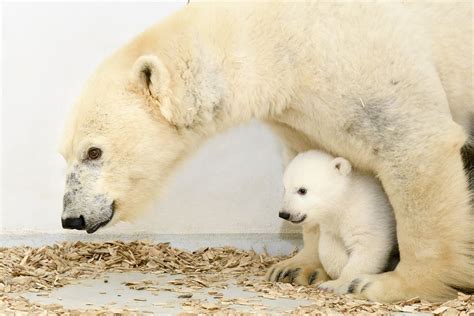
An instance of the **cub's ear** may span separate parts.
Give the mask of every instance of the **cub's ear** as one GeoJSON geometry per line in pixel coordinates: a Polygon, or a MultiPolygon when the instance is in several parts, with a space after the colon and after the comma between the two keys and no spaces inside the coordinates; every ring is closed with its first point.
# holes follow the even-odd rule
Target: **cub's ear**
{"type": "Polygon", "coordinates": [[[171,123],[173,123],[171,104],[170,75],[166,67],[158,57],[153,55],[143,55],[137,59],[133,67],[132,72],[133,80],[145,90],[152,98],[158,102],[160,111],[164,118],[171,123]]]}
{"type": "Polygon", "coordinates": [[[332,166],[341,174],[345,176],[346,175],[350,174],[352,169],[351,165],[349,161],[341,157],[336,157],[332,162],[332,166]]]}

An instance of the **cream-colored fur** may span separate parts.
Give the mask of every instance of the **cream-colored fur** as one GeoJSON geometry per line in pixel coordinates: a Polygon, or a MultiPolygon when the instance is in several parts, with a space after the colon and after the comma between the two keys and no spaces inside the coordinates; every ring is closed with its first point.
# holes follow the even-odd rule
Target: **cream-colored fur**
{"type": "MultiPolygon", "coordinates": [[[[310,151],[298,154],[286,168],[284,179],[284,205],[279,217],[304,226],[303,234],[314,231],[319,226],[320,231],[319,244],[315,245],[316,238],[304,235],[304,242],[309,241],[295,257],[302,258],[313,265],[320,260],[324,269],[332,280],[320,284],[320,288],[342,294],[347,293],[354,279],[361,274],[377,274],[385,271],[391,259],[391,254],[396,247],[395,220],[390,204],[380,185],[374,178],[351,169],[351,164],[345,159],[340,157],[336,158],[318,151],[310,151]]],[[[291,258],[278,265],[278,269],[270,270],[267,278],[273,281],[284,281],[287,275],[298,276],[300,271],[293,271],[295,259],[291,258]]],[[[308,284],[320,281],[310,274],[308,284]]]]}
{"type": "Polygon", "coordinates": [[[434,301],[454,297],[458,288],[474,288],[473,221],[466,178],[459,152],[473,118],[472,3],[370,2],[278,2],[194,3],[147,30],[106,60],[95,72],[84,89],[68,124],[61,150],[73,174],[76,167],[82,170],[76,189],[66,188],[71,194],[68,204],[81,206],[64,208],[63,219],[83,216],[86,226],[96,225],[101,216],[97,216],[107,205],[116,207],[111,223],[135,216],[158,194],[177,165],[208,137],[255,117],[270,123],[278,132],[288,147],[288,158],[303,149],[319,148],[338,156],[347,157],[356,168],[374,173],[379,177],[394,209],[402,261],[395,271],[375,276],[360,276],[361,296],[380,301],[391,301],[417,296],[434,301]],[[92,164],[83,158],[92,146],[103,148],[102,158],[92,164]],[[92,197],[87,204],[77,203],[83,196],[92,197]]]}
{"type": "Polygon", "coordinates": [[[330,279],[328,275],[321,264],[319,254],[319,243],[320,233],[318,225],[305,225],[303,228],[303,237],[304,247],[294,256],[278,263],[272,266],[267,272],[266,279],[272,281],[277,281],[294,283],[302,285],[306,285],[319,284],[330,279]]]}

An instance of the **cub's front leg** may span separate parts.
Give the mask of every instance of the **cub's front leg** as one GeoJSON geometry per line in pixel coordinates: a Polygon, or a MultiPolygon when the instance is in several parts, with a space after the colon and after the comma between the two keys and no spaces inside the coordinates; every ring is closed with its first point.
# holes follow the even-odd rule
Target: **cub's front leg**
{"type": "Polygon", "coordinates": [[[292,283],[302,285],[308,285],[320,283],[329,279],[320,262],[318,250],[319,236],[319,227],[312,227],[310,228],[304,227],[303,232],[304,247],[298,254],[291,258],[278,263],[272,266],[268,271],[266,277],[267,280],[272,281],[292,283]]]}
{"type": "MultiPolygon", "coordinates": [[[[390,256],[391,250],[395,245],[396,241],[392,240],[392,236],[384,234],[384,231],[389,231],[390,227],[383,227],[383,229],[376,227],[365,227],[358,231],[352,231],[350,235],[346,237],[346,242],[351,245],[350,254],[345,253],[344,256],[339,256],[339,260],[333,262],[328,266],[340,266],[341,268],[338,277],[333,280],[322,283],[319,287],[323,290],[333,292],[339,294],[354,293],[354,288],[357,284],[353,283],[355,278],[359,275],[366,274],[374,274],[381,273],[387,265],[390,256]]],[[[322,262],[327,266],[323,256],[325,254],[321,249],[322,262]]],[[[333,251],[332,256],[335,257],[337,252],[333,251]]],[[[338,247],[331,246],[331,248],[336,249],[338,247]]],[[[333,276],[330,269],[329,274],[333,276]]],[[[321,248],[323,247],[320,242],[321,248]]]]}

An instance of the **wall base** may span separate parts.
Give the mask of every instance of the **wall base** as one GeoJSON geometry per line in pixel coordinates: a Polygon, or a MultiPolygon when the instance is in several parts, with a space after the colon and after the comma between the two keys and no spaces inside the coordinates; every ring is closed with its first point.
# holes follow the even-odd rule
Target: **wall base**
{"type": "Polygon", "coordinates": [[[259,253],[266,251],[272,255],[285,255],[289,254],[297,247],[302,249],[302,240],[300,234],[191,234],[187,235],[177,234],[161,234],[139,233],[117,234],[97,234],[89,235],[82,232],[60,233],[55,234],[41,233],[33,232],[35,233],[4,233],[0,234],[0,247],[6,247],[25,246],[38,247],[66,241],[102,242],[118,240],[128,242],[138,240],[146,240],[157,243],[162,242],[169,242],[174,247],[189,250],[193,250],[204,247],[217,247],[230,246],[242,249],[248,250],[252,249],[259,253]]]}

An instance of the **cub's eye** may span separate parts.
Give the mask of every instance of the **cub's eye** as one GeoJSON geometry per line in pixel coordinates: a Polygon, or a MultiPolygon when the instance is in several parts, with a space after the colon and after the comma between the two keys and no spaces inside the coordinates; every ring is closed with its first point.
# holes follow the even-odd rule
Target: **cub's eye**
{"type": "Polygon", "coordinates": [[[95,147],[91,147],[90,149],[89,147],[87,154],[87,158],[90,160],[96,160],[100,158],[102,153],[101,149],[95,147]]]}
{"type": "Polygon", "coordinates": [[[302,187],[298,189],[297,192],[299,195],[305,195],[307,193],[307,189],[302,187]]]}

